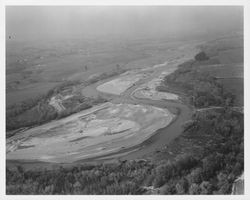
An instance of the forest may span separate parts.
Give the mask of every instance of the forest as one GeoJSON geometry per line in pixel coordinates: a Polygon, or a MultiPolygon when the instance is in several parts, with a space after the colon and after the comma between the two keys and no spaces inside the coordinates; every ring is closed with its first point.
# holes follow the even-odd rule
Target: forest
{"type": "Polygon", "coordinates": [[[157,88],[160,91],[169,91],[169,88],[176,91],[180,91],[188,96],[190,104],[197,108],[201,108],[211,106],[233,106],[234,102],[235,96],[224,88],[220,81],[206,72],[197,69],[197,66],[209,64],[214,60],[208,62],[206,57],[201,62],[200,58],[197,60],[191,60],[181,64],[177,70],[165,78],[163,84],[157,88]]]}

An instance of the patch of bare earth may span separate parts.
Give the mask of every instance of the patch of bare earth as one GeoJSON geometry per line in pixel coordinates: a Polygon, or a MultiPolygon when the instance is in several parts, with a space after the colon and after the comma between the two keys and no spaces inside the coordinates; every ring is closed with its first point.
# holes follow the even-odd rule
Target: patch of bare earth
{"type": "Polygon", "coordinates": [[[172,113],[165,109],[161,109],[156,107],[143,105],[105,103],[87,110],[83,111],[60,120],[55,121],[27,130],[8,139],[7,144],[7,160],[35,160],[51,162],[61,162],[68,163],[83,159],[106,155],[110,153],[118,152],[120,150],[132,147],[141,143],[150,137],[159,129],[168,125],[174,117],[172,113]]]}

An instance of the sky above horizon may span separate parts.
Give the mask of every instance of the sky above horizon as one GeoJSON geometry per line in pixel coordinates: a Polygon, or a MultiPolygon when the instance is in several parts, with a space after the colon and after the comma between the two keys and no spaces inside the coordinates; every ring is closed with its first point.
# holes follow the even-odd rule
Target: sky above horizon
{"type": "Polygon", "coordinates": [[[57,38],[90,37],[88,36],[99,37],[113,36],[122,37],[156,37],[164,35],[190,35],[200,33],[211,33],[243,30],[243,7],[237,6],[6,6],[6,38],[10,35],[14,39],[22,40],[43,39],[57,38]]]}

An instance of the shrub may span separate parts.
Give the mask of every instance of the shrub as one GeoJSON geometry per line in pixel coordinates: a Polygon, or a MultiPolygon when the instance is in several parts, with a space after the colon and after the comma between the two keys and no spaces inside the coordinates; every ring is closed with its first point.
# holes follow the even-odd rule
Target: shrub
{"type": "Polygon", "coordinates": [[[195,60],[200,61],[204,61],[209,59],[209,57],[204,53],[206,52],[204,52],[203,51],[199,53],[195,56],[195,60]]]}

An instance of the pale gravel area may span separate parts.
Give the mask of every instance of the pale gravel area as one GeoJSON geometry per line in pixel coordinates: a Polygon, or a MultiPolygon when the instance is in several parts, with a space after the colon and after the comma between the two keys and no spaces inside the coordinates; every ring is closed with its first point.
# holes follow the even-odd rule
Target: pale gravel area
{"type": "MultiPolygon", "coordinates": [[[[166,92],[163,92],[157,91],[157,87],[160,86],[165,76],[166,76],[171,73],[175,70],[174,68],[170,68],[170,69],[164,71],[156,78],[155,78],[148,82],[142,85],[134,91],[132,95],[137,98],[142,99],[161,100],[178,100],[179,98],[179,96],[175,94],[166,92]]],[[[166,62],[161,65],[157,66],[160,67],[164,66],[168,63],[166,62]]]]}
{"type": "Polygon", "coordinates": [[[135,74],[133,75],[124,75],[116,79],[110,81],[98,86],[97,89],[97,90],[101,92],[113,94],[118,95],[120,95],[135,83],[140,80],[143,76],[142,74],[135,74]]]}
{"type": "Polygon", "coordinates": [[[96,107],[76,114],[61,120],[54,121],[32,129],[25,131],[20,135],[9,139],[7,143],[7,160],[35,160],[51,162],[61,162],[68,163],[83,159],[99,156],[104,156],[110,153],[114,153],[120,150],[132,147],[141,143],[150,137],[160,128],[166,127],[171,122],[175,116],[166,109],[163,109],[152,106],[127,104],[117,104],[107,103],[96,107]]]}

